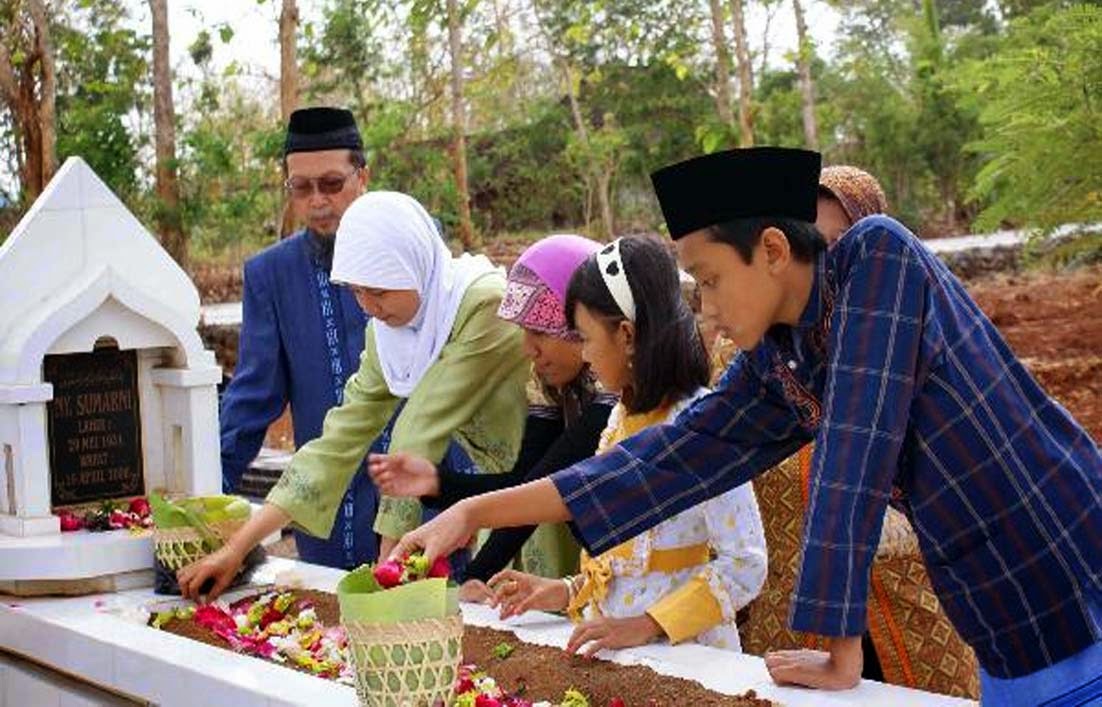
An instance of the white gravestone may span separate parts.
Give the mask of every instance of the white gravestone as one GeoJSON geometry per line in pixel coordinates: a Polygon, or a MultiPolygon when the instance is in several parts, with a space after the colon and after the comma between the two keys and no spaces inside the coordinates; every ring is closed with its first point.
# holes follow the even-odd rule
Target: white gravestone
{"type": "Polygon", "coordinates": [[[156,240],[79,157],[69,158],[0,248],[0,590],[14,582],[86,579],[149,570],[152,562],[150,537],[134,537],[125,531],[61,533],[56,508],[143,495],[153,490],[175,494],[216,494],[222,490],[216,400],[221,370],[196,333],[201,308],[196,287],[156,240]]]}

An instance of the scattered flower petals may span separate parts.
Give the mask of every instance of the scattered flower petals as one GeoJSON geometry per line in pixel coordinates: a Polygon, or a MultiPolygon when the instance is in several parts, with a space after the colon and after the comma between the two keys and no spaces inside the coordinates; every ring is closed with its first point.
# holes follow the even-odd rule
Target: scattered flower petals
{"type": "Polygon", "coordinates": [[[354,685],[354,672],[348,650],[347,634],[342,626],[324,627],[318,619],[312,603],[295,597],[294,592],[269,592],[258,597],[241,599],[229,605],[216,603],[156,613],[150,625],[158,629],[172,619],[192,620],[198,625],[207,628],[222,639],[234,651],[286,664],[292,664],[312,674],[350,685],[354,685]]]}

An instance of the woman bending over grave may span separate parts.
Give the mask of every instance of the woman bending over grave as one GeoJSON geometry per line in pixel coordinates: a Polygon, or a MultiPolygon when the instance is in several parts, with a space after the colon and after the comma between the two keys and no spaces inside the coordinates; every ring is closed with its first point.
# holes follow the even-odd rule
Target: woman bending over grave
{"type": "MultiPolygon", "coordinates": [[[[415,199],[396,192],[372,192],[359,197],[344,214],[337,232],[331,279],[352,288],[360,305],[371,317],[359,370],[345,385],[343,404],[327,413],[321,437],[300,448],[259,512],[217,552],[178,571],[183,596],[215,598],[232,582],[246,554],[263,538],[290,523],[318,537],[328,537],[351,478],[359,469],[369,449],[417,454],[457,470],[499,472],[512,468],[522,439],[528,369],[520,330],[496,316],[506,284],[503,276],[484,256],[453,258],[438,235],[431,217],[415,199]]],[[[415,499],[383,498],[374,527],[383,538],[380,554],[387,553],[392,540],[421,523],[421,507],[415,499]]]]}

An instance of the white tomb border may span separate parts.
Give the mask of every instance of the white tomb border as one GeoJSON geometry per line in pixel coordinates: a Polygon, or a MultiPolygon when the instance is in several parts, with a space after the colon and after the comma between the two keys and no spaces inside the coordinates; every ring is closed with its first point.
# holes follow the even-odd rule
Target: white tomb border
{"type": "Polygon", "coordinates": [[[221,489],[217,396],[221,372],[212,352],[205,350],[197,331],[201,305],[194,283],[80,157],[69,158],[0,248],[0,591],[10,590],[13,583],[40,581],[59,582],[149,571],[152,566],[152,540],[119,531],[97,534],[82,531],[61,535],[59,520],[52,512],[47,409],[54,387],[43,378],[43,362],[46,355],[90,352],[105,339],[137,355],[142,461],[145,490],[188,495],[217,494],[221,489]]]}

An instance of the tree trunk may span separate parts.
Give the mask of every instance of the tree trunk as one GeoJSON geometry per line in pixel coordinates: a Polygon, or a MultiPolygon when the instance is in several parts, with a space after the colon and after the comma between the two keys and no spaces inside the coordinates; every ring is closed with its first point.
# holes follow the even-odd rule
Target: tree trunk
{"type": "Polygon", "coordinates": [[[0,44],[0,99],[12,114],[12,128],[16,151],[16,158],[23,197],[33,200],[42,192],[57,169],[55,100],[56,90],[55,66],[46,10],[42,0],[28,0],[26,16],[17,8],[7,29],[13,37],[22,38],[19,48],[22,57],[14,64],[6,42],[0,44]],[[27,14],[31,22],[28,27],[27,14]]]}
{"type": "Polygon", "coordinates": [[[37,113],[41,143],[41,183],[43,190],[57,169],[56,138],[56,112],[55,108],[56,88],[56,80],[55,63],[49,30],[46,9],[42,0],[29,0],[28,4],[32,18],[35,32],[35,42],[40,68],[40,93],[37,113]]]}
{"type": "Polygon", "coordinates": [[[174,112],[169,54],[169,35],[166,0],[149,0],[152,17],[156,183],[159,205],[157,217],[161,243],[168,253],[183,269],[188,265],[188,245],[181,221],[176,165],[174,112]]]}
{"type": "Polygon", "coordinates": [[[512,58],[515,49],[515,45],[513,33],[509,26],[508,0],[493,0],[494,19],[497,36],[497,46],[499,59],[504,61],[512,58]]]}
{"type": "Polygon", "coordinates": [[[10,110],[14,111],[18,92],[18,83],[7,46],[4,42],[0,42],[0,97],[10,110]]]}
{"type": "MultiPolygon", "coordinates": [[[[605,237],[610,240],[615,229],[611,200],[611,173],[602,166],[596,166],[592,163],[585,165],[583,177],[586,185],[587,199],[585,220],[587,229],[591,221],[592,208],[590,197],[595,192],[602,221],[602,230],[605,237]]],[[[570,65],[564,60],[561,63],[561,71],[565,80],[571,112],[579,138],[589,154],[591,144],[587,124],[578,99],[574,73],[570,65]]]]}
{"type": "MultiPolygon", "coordinates": [[[[279,21],[279,38],[281,63],[280,84],[280,100],[281,118],[284,125],[288,124],[292,112],[298,107],[298,75],[296,42],[299,13],[296,0],[283,0],[279,21]]],[[[286,237],[294,231],[296,224],[289,196],[284,194],[280,230],[280,238],[286,237]]]]}
{"type": "Polygon", "coordinates": [[[771,48],[770,39],[772,28],[772,24],[779,6],[771,4],[766,6],[766,17],[762,27],[761,51],[759,55],[758,75],[765,75],[768,67],[768,60],[771,48]]]}
{"type": "Polygon", "coordinates": [[[280,85],[280,96],[281,116],[284,121],[288,120],[292,112],[297,108],[298,98],[298,77],[296,40],[299,17],[299,12],[296,0],[283,0],[279,21],[279,37],[281,64],[280,85]]]}
{"type": "Polygon", "coordinates": [[[599,206],[601,213],[604,233],[603,234],[606,240],[610,241],[615,238],[613,212],[612,214],[611,198],[612,169],[602,168],[598,173],[596,178],[597,186],[597,194],[599,206]]]}
{"type": "Polygon", "coordinates": [[[724,125],[729,127],[733,125],[734,121],[731,102],[730,85],[730,56],[728,51],[723,22],[723,11],[720,0],[709,0],[712,29],[712,39],[716,55],[716,93],[715,97],[719,119],[724,125]]]}
{"type": "Polygon", "coordinates": [[[18,76],[5,43],[0,42],[0,92],[12,115],[13,131],[20,182],[24,196],[33,200],[42,191],[40,134],[35,103],[33,75],[28,76],[32,61],[24,61],[20,66],[20,72],[18,76]]]}
{"type": "Polygon", "coordinates": [[[571,112],[577,130],[580,138],[587,146],[589,142],[588,128],[582,114],[576,91],[574,75],[572,69],[568,66],[564,66],[562,72],[565,80],[571,112]]]}
{"type": "Polygon", "coordinates": [[[463,103],[463,68],[460,12],[457,0],[447,0],[448,31],[451,66],[451,79],[453,138],[452,148],[459,214],[459,235],[465,249],[471,249],[479,245],[472,225],[467,170],[465,130],[465,111],[463,103]]]}
{"type": "Polygon", "coordinates": [[[815,108],[814,86],[811,74],[811,64],[812,48],[808,37],[805,19],[800,0],[793,0],[793,7],[795,15],[798,39],[797,63],[803,102],[803,108],[802,112],[806,146],[810,149],[817,150],[819,146],[815,108]]]}
{"type": "MultiPolygon", "coordinates": [[[[589,139],[587,126],[582,115],[575,89],[573,71],[567,63],[563,61],[561,70],[566,88],[572,116],[579,138],[588,151],[589,147],[589,139]]],[[[591,171],[588,167],[583,170],[583,177],[586,195],[583,218],[587,230],[592,220],[593,181],[591,175],[591,171]]],[[[603,212],[604,204],[600,204],[603,212]]]]}
{"type": "MultiPolygon", "coordinates": [[[[510,26],[509,0],[493,0],[495,27],[497,37],[496,41],[498,60],[504,65],[514,61],[516,52],[514,33],[510,26]]],[[[510,107],[515,107],[523,104],[523,98],[520,92],[520,81],[514,77],[507,81],[507,95],[510,107]]]]}
{"type": "Polygon", "coordinates": [[[742,0],[730,0],[731,11],[734,28],[734,35],[739,83],[739,112],[740,146],[747,147],[754,145],[751,105],[753,90],[753,72],[747,38],[743,4],[742,0]]]}
{"type": "Polygon", "coordinates": [[[27,201],[32,201],[40,195],[45,187],[41,125],[38,119],[37,101],[35,96],[33,76],[24,76],[20,86],[15,115],[21,116],[19,131],[22,135],[22,143],[24,158],[21,179],[27,201]]]}

